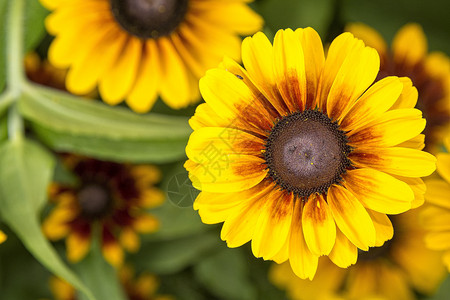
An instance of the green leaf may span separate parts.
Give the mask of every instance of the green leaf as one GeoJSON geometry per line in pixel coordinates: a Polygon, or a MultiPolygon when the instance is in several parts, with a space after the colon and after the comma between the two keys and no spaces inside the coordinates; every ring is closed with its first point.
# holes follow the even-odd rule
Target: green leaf
{"type": "Polygon", "coordinates": [[[7,6],[8,0],[0,0],[0,92],[4,91],[6,80],[6,23],[5,25],[7,18],[7,6]]]}
{"type": "Polygon", "coordinates": [[[25,7],[25,19],[24,26],[25,30],[24,34],[25,38],[24,44],[26,52],[34,49],[41,40],[45,34],[44,20],[48,13],[48,11],[42,6],[38,0],[26,0],[25,7]]]}
{"type": "Polygon", "coordinates": [[[17,235],[32,254],[45,266],[54,273],[63,278],[82,291],[91,299],[95,299],[71,270],[64,264],[47,239],[43,236],[38,218],[38,212],[46,198],[46,188],[51,179],[54,166],[54,159],[49,153],[37,144],[31,141],[19,139],[3,143],[0,147],[0,210],[3,220],[17,235]]]}
{"type": "Polygon", "coordinates": [[[98,239],[93,239],[91,250],[87,257],[75,266],[77,272],[93,293],[97,299],[118,300],[125,300],[126,297],[117,276],[117,270],[116,270],[104,260],[103,256],[100,249],[98,239]]]}
{"type": "Polygon", "coordinates": [[[188,117],[168,116],[155,114],[139,115],[121,107],[111,107],[100,102],[85,99],[54,90],[35,86],[28,86],[19,102],[19,108],[24,117],[34,123],[36,131],[43,140],[56,150],[73,151],[101,158],[119,160],[156,162],[165,162],[185,158],[184,149],[191,131],[188,125],[188,117]]]}
{"type": "Polygon", "coordinates": [[[208,288],[210,292],[223,299],[246,300],[256,299],[256,290],[249,278],[249,274],[247,258],[242,254],[242,249],[232,249],[224,248],[223,250],[207,257],[203,258],[199,263],[195,265],[194,270],[197,279],[201,282],[208,288]]]}
{"type": "Polygon", "coordinates": [[[327,30],[333,16],[334,2],[333,0],[317,0],[313,1],[303,0],[286,0],[282,1],[278,0],[266,0],[254,4],[256,8],[264,18],[267,26],[275,32],[280,29],[290,28],[294,30],[297,28],[311,26],[323,37],[327,30]]]}
{"type": "Polygon", "coordinates": [[[190,236],[174,240],[153,242],[146,242],[142,247],[139,253],[134,256],[133,261],[142,267],[159,274],[172,274],[178,272],[184,268],[195,263],[199,260],[207,253],[209,253],[218,247],[222,243],[217,232],[213,231],[211,232],[190,236]]]}

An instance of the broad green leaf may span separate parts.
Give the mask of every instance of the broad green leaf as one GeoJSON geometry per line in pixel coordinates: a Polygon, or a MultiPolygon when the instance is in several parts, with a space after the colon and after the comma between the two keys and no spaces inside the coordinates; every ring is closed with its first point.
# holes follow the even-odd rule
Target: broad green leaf
{"type": "Polygon", "coordinates": [[[194,267],[194,272],[198,281],[202,282],[209,290],[213,294],[223,299],[246,300],[257,299],[256,294],[256,290],[249,278],[249,273],[247,259],[243,254],[242,249],[235,249],[223,248],[221,251],[204,258],[194,267]]]}
{"type": "Polygon", "coordinates": [[[45,34],[44,20],[48,12],[40,3],[39,0],[26,0],[25,7],[25,19],[24,26],[25,30],[24,34],[25,42],[24,40],[25,51],[29,51],[34,49],[41,40],[45,34]]]}
{"type": "Polygon", "coordinates": [[[125,300],[126,297],[117,276],[117,270],[116,270],[104,260],[99,245],[98,239],[95,239],[92,244],[91,250],[87,257],[75,266],[77,272],[81,278],[91,290],[97,299],[118,300],[125,300]]]}
{"type": "Polygon", "coordinates": [[[139,115],[121,107],[111,107],[100,102],[73,96],[66,93],[39,87],[29,86],[19,102],[19,108],[24,117],[32,122],[39,137],[51,147],[60,151],[71,151],[101,158],[119,161],[148,162],[166,162],[181,159],[185,157],[184,149],[191,131],[186,117],[168,116],[155,114],[139,115]]]}
{"type": "Polygon", "coordinates": [[[46,198],[46,188],[51,179],[54,166],[54,161],[51,155],[37,144],[31,141],[19,139],[3,143],[0,147],[0,210],[3,220],[18,236],[29,251],[45,266],[50,270],[84,292],[90,299],[95,299],[73,272],[64,264],[47,239],[43,236],[38,218],[38,212],[46,198]]]}
{"type": "Polygon", "coordinates": [[[267,26],[275,32],[279,29],[284,29],[289,28],[294,29],[308,26],[312,27],[323,37],[327,30],[333,16],[334,2],[333,0],[317,0],[313,1],[305,0],[286,0],[282,1],[278,0],[266,0],[255,3],[255,7],[264,18],[267,26]]]}
{"type": "Polygon", "coordinates": [[[429,298],[427,299],[434,300],[448,300],[450,296],[450,275],[447,276],[447,277],[442,283],[436,293],[436,294],[429,298]]]}
{"type": "Polygon", "coordinates": [[[153,272],[161,274],[172,274],[180,271],[186,267],[196,263],[203,258],[206,253],[209,253],[218,247],[222,242],[219,237],[219,233],[214,231],[205,233],[189,236],[174,240],[151,242],[147,242],[142,245],[140,252],[133,257],[133,262],[153,272]]]}
{"type": "Polygon", "coordinates": [[[0,0],[0,93],[4,90],[6,81],[6,46],[6,23],[5,25],[7,18],[7,6],[8,0],[0,0]]]}

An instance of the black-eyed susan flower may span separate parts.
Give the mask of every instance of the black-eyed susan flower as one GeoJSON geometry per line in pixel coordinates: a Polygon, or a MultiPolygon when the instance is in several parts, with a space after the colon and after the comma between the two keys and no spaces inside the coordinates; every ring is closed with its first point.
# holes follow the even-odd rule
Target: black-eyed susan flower
{"type": "Polygon", "coordinates": [[[418,99],[416,107],[422,111],[427,121],[427,125],[424,132],[426,137],[426,150],[431,151],[435,153],[442,141],[443,137],[450,129],[450,60],[448,56],[441,52],[434,52],[428,53],[427,39],[420,25],[413,23],[403,26],[397,33],[392,42],[390,51],[381,35],[369,26],[359,23],[348,25],[346,29],[351,32],[357,37],[363,39],[366,44],[376,49],[380,55],[381,59],[380,72],[378,76],[379,79],[392,75],[409,77],[417,88],[419,93],[418,99]]]}
{"type": "Polygon", "coordinates": [[[289,260],[295,273],[302,278],[313,278],[320,255],[328,255],[339,266],[346,267],[357,261],[357,248],[367,250],[373,246],[380,246],[392,236],[391,224],[386,214],[399,214],[422,202],[425,185],[419,177],[431,174],[435,168],[435,157],[422,151],[424,120],[420,111],[411,104],[418,94],[408,78],[388,77],[373,84],[379,70],[379,57],[376,51],[348,33],[342,34],[332,42],[326,60],[320,38],[312,28],[278,31],[272,44],[262,32],[245,39],[242,46],[242,58],[245,69],[230,59],[225,59],[221,68],[209,70],[200,81],[200,90],[206,102],[198,107],[190,122],[193,132],[185,149],[189,159],[185,164],[194,186],[202,191],[193,204],[205,223],[224,223],[220,237],[231,247],[238,247],[251,240],[253,255],[278,262],[289,260]]]}
{"type": "MultiPolygon", "coordinates": [[[[133,269],[129,265],[125,265],[120,268],[118,273],[120,281],[128,300],[173,300],[173,297],[166,295],[158,294],[159,283],[158,279],[155,275],[148,273],[143,273],[136,277],[133,269]]],[[[67,282],[57,277],[51,277],[49,284],[50,290],[53,295],[55,300],[75,300],[79,299],[74,288],[67,282]]]]}
{"type": "MultiPolygon", "coordinates": [[[[425,196],[427,207],[424,211],[423,216],[424,225],[429,231],[426,237],[427,246],[431,249],[443,251],[443,260],[450,273],[450,153],[446,152],[441,153],[437,154],[437,169],[438,173],[441,177],[432,177],[426,180],[427,190],[425,196]]],[[[445,146],[448,152],[450,148],[450,135],[445,140],[445,146]]]]}
{"type": "Polygon", "coordinates": [[[68,91],[77,94],[85,94],[98,86],[100,94],[105,102],[112,105],[125,101],[136,112],[146,112],[151,108],[159,95],[171,108],[181,108],[199,100],[198,80],[208,68],[215,67],[226,54],[238,60],[240,48],[240,34],[245,35],[253,33],[262,27],[262,19],[247,6],[246,0],[230,1],[200,0],[160,0],[156,1],[138,0],[90,0],[82,1],[40,0],[52,12],[46,20],[46,27],[49,33],[56,36],[49,49],[48,56],[51,63],[58,67],[69,68],[66,83],[68,91]]]}
{"type": "Polygon", "coordinates": [[[137,251],[140,246],[139,233],[150,233],[156,231],[159,224],[156,218],[144,210],[160,205],[164,199],[162,192],[153,185],[159,181],[160,173],[156,167],[148,165],[128,165],[69,156],[66,162],[77,178],[79,182],[74,186],[55,184],[50,188],[50,200],[54,202],[55,206],[43,223],[42,227],[45,234],[51,241],[66,238],[67,259],[72,262],[76,262],[82,259],[90,249],[91,241],[94,237],[94,228],[99,228],[102,252],[106,260],[114,266],[120,266],[124,257],[123,248],[131,252],[137,251]]]}
{"type": "Polygon", "coordinates": [[[445,277],[445,269],[440,259],[440,253],[427,248],[424,241],[426,232],[419,222],[421,207],[400,215],[396,215],[391,217],[395,232],[395,236],[381,247],[371,248],[368,252],[359,251],[358,263],[346,269],[342,269],[335,266],[329,259],[324,257],[320,259],[316,277],[311,281],[298,278],[292,271],[289,264],[273,265],[269,273],[269,279],[277,286],[287,291],[290,299],[301,300],[339,299],[346,300],[373,300],[377,299],[392,300],[413,300],[418,298],[417,294],[430,296],[435,292],[445,277]]]}

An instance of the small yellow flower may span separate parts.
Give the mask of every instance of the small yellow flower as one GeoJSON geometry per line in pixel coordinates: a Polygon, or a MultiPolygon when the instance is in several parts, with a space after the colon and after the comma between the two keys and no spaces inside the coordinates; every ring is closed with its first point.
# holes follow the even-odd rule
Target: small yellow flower
{"type": "Polygon", "coordinates": [[[391,218],[395,231],[395,236],[381,247],[375,248],[370,248],[368,252],[360,251],[357,264],[346,269],[341,269],[335,266],[327,257],[320,260],[316,276],[312,281],[299,279],[293,272],[288,264],[273,265],[269,273],[270,280],[277,286],[287,291],[290,299],[299,300],[323,300],[327,299],[358,300],[415,300],[417,293],[429,296],[435,292],[445,277],[445,269],[440,260],[440,253],[428,249],[425,244],[424,239],[426,232],[419,222],[421,208],[400,215],[392,216],[391,218]]]}
{"type": "Polygon", "coordinates": [[[262,32],[244,40],[242,47],[243,68],[231,59],[224,59],[221,68],[209,70],[200,81],[200,90],[206,102],[198,107],[190,122],[193,132],[185,149],[189,159],[185,164],[194,186],[202,191],[194,202],[194,209],[198,210],[203,222],[208,224],[224,222],[220,236],[231,247],[238,247],[251,240],[254,256],[279,262],[289,261],[295,273],[302,278],[313,278],[320,255],[328,255],[338,266],[347,267],[357,261],[357,250],[381,245],[392,236],[392,225],[386,214],[402,213],[423,202],[424,184],[420,177],[430,175],[435,169],[435,157],[422,151],[425,122],[420,111],[413,108],[418,93],[408,78],[388,77],[374,83],[379,69],[379,57],[376,51],[348,33],[342,34],[332,42],[326,58],[319,35],[311,28],[278,31],[272,44],[262,32]]]}
{"type": "Polygon", "coordinates": [[[208,68],[216,66],[225,54],[239,60],[240,36],[253,33],[261,28],[263,19],[247,6],[247,0],[227,1],[203,0],[160,0],[156,1],[136,0],[89,0],[81,1],[41,0],[42,4],[52,11],[46,20],[46,28],[55,38],[50,47],[48,55],[50,62],[58,67],[69,68],[66,83],[68,91],[77,94],[86,94],[97,86],[104,101],[112,106],[124,101],[136,112],[146,112],[151,109],[159,95],[171,108],[181,108],[199,101],[198,80],[208,68]]]}
{"type": "MultiPolygon", "coordinates": [[[[426,180],[427,190],[425,196],[427,207],[423,214],[424,223],[429,232],[426,237],[427,246],[431,249],[443,251],[443,260],[450,273],[450,153],[446,152],[437,154],[437,170],[441,178],[430,178],[426,180]]],[[[450,135],[445,140],[445,146],[448,152],[450,148],[450,135]]]]}
{"type": "Polygon", "coordinates": [[[7,236],[4,232],[0,230],[0,244],[4,242],[5,240],[6,242],[7,236]]]}
{"type": "Polygon", "coordinates": [[[42,227],[45,234],[51,241],[66,238],[67,256],[70,261],[76,262],[82,259],[89,252],[94,225],[100,226],[102,252],[106,260],[114,266],[118,266],[122,264],[124,257],[123,248],[131,252],[137,251],[140,246],[139,233],[150,233],[156,231],[159,225],[158,220],[144,210],[160,205],[164,201],[164,197],[161,191],[154,186],[160,179],[159,171],[155,167],[147,165],[134,166],[89,159],[75,158],[71,155],[66,161],[76,176],[79,182],[76,186],[67,186],[59,184],[54,184],[51,189],[50,200],[56,205],[44,221],[42,227]]]}
{"type": "Polygon", "coordinates": [[[380,34],[368,26],[360,23],[355,23],[347,26],[346,30],[351,32],[358,38],[362,39],[367,45],[375,48],[380,55],[381,61],[379,79],[392,75],[409,77],[418,90],[418,100],[414,105],[419,109],[423,111],[424,116],[427,120],[427,125],[424,132],[426,137],[426,150],[436,154],[445,134],[450,131],[450,60],[448,56],[441,52],[434,52],[428,53],[427,39],[420,25],[413,23],[408,24],[404,26],[398,31],[393,40],[390,51],[380,34]]]}

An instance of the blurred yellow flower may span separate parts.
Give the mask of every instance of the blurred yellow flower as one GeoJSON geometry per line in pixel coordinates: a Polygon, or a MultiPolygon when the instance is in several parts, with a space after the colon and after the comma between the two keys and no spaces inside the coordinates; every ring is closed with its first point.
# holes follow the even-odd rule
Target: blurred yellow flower
{"type": "Polygon", "coordinates": [[[4,232],[0,230],[0,244],[4,242],[5,240],[6,242],[7,236],[4,232]]]}
{"type": "Polygon", "coordinates": [[[67,256],[70,261],[76,262],[82,259],[89,251],[94,227],[99,224],[101,239],[101,246],[104,257],[111,265],[118,266],[122,264],[124,255],[122,247],[131,252],[137,251],[141,245],[137,233],[149,233],[158,230],[159,223],[157,219],[145,211],[145,209],[158,206],[165,200],[162,192],[153,185],[159,181],[159,170],[152,166],[146,165],[135,166],[69,156],[66,160],[67,164],[77,177],[79,183],[75,186],[53,184],[49,190],[50,198],[56,205],[42,224],[43,231],[48,238],[52,240],[66,239],[67,256]]]}
{"type": "Polygon", "coordinates": [[[355,23],[347,26],[345,31],[350,31],[357,37],[363,40],[367,45],[375,48],[380,55],[381,60],[380,71],[378,78],[382,78],[393,75],[398,76],[405,76],[409,77],[417,88],[419,96],[416,107],[422,111],[427,121],[427,125],[424,132],[426,137],[426,150],[436,153],[442,142],[443,136],[450,131],[450,60],[448,56],[441,52],[434,52],[428,53],[427,39],[420,25],[413,23],[408,24],[404,26],[399,30],[394,38],[391,47],[390,51],[381,35],[369,26],[359,23],[355,23]]]}
{"type": "Polygon", "coordinates": [[[240,39],[238,35],[245,35],[253,33],[261,28],[263,20],[247,6],[246,0],[228,1],[202,0],[162,0],[156,1],[134,0],[87,0],[83,1],[41,0],[42,4],[53,12],[46,18],[46,27],[49,33],[56,36],[49,49],[48,57],[51,63],[58,67],[69,68],[66,83],[68,91],[77,94],[86,94],[97,86],[104,101],[112,106],[124,101],[136,112],[146,112],[150,110],[159,95],[171,108],[181,108],[199,101],[198,80],[208,68],[215,67],[225,54],[239,60],[240,39]]]}
{"type": "Polygon", "coordinates": [[[440,253],[428,249],[425,244],[424,237],[426,232],[420,225],[419,219],[421,207],[401,215],[391,216],[395,231],[395,236],[381,247],[370,248],[368,252],[360,251],[357,264],[346,269],[339,269],[326,258],[320,260],[316,277],[312,281],[300,279],[293,273],[288,264],[273,265],[269,273],[270,280],[279,287],[286,290],[290,299],[301,300],[329,300],[333,299],[352,300],[410,300],[417,299],[416,292],[428,296],[434,293],[445,277],[445,269],[440,260],[440,253]]]}
{"type": "MultiPolygon", "coordinates": [[[[443,251],[443,260],[450,273],[450,153],[446,152],[437,154],[437,170],[441,178],[433,177],[426,180],[427,191],[425,195],[426,203],[428,204],[423,214],[423,219],[426,227],[429,231],[426,237],[426,244],[431,249],[443,251]]],[[[445,140],[445,146],[448,152],[450,149],[450,135],[445,140]]]]}
{"type": "Polygon", "coordinates": [[[231,247],[238,247],[251,240],[254,256],[279,262],[289,260],[294,271],[300,278],[314,278],[319,256],[328,255],[334,263],[341,267],[347,267],[356,262],[358,248],[366,250],[374,246],[379,246],[392,237],[392,226],[386,214],[398,214],[423,203],[424,184],[419,177],[430,175],[435,169],[435,157],[422,151],[424,120],[421,112],[413,107],[417,98],[417,92],[408,78],[388,77],[373,84],[379,69],[379,57],[376,51],[348,33],[342,34],[332,42],[326,60],[319,35],[312,28],[278,31],[272,44],[262,32],[244,40],[242,47],[243,68],[231,59],[224,59],[221,68],[209,70],[200,81],[200,90],[206,102],[200,105],[190,121],[193,132],[185,149],[189,159],[185,164],[194,186],[202,191],[195,201],[194,208],[198,210],[203,222],[208,224],[224,222],[221,237],[231,247]]]}

